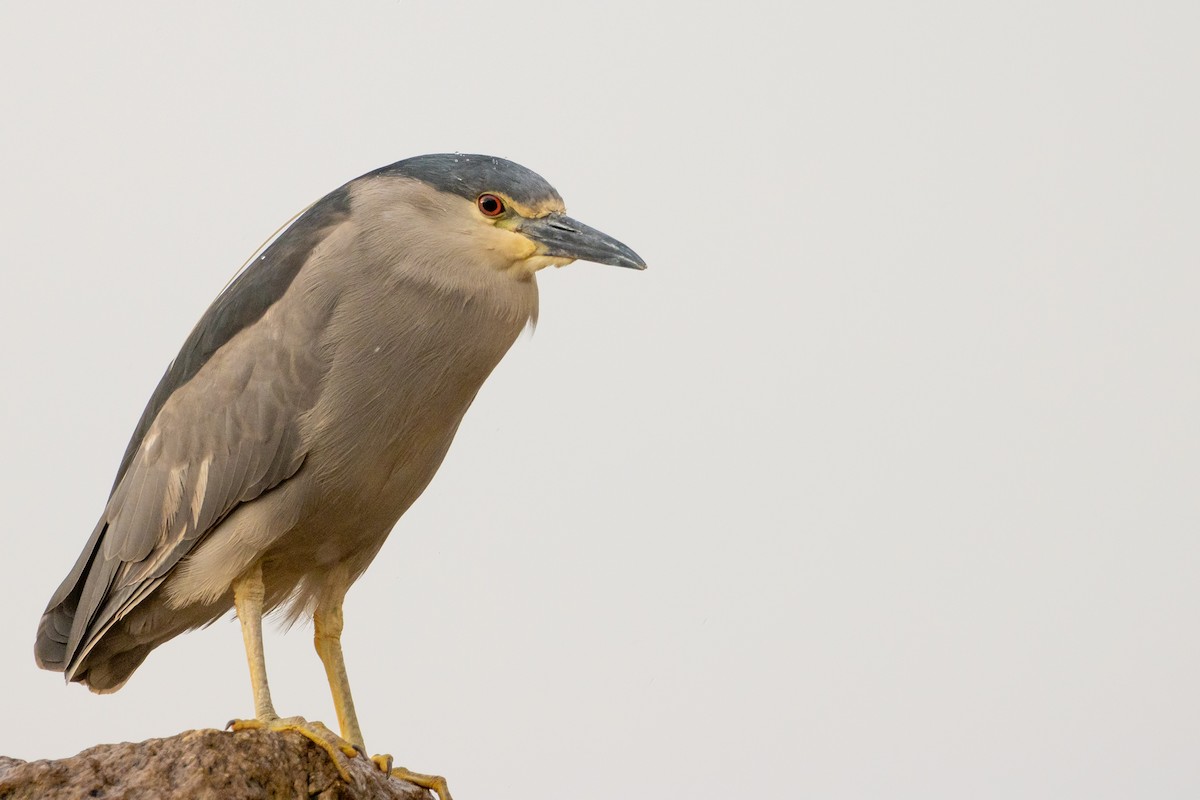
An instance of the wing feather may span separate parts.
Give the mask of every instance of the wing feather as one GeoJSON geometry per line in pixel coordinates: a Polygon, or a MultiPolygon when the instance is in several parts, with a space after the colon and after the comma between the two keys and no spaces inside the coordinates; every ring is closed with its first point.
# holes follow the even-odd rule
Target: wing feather
{"type": "Polygon", "coordinates": [[[298,426],[301,416],[315,403],[327,367],[322,349],[315,344],[328,316],[312,307],[298,317],[269,314],[317,245],[347,217],[349,195],[344,189],[330,194],[306,213],[217,299],[194,329],[152,396],[125,454],[103,515],[73,569],[53,596],[39,626],[35,655],[40,666],[64,671],[69,679],[81,672],[81,662],[109,628],[153,592],[176,565],[241,503],[249,502],[296,474],[306,456],[298,426]]]}
{"type": "MultiPolygon", "coordinates": [[[[296,426],[319,392],[319,381],[290,387],[285,393],[273,392],[268,381],[245,380],[242,375],[232,374],[233,380],[223,385],[221,372],[204,370],[170,399],[149,431],[160,447],[139,449],[104,513],[107,523],[101,555],[87,575],[68,643],[67,675],[71,678],[102,635],[159,586],[169,572],[217,525],[240,504],[250,502],[293,476],[303,463],[304,452],[296,426]],[[263,403],[276,406],[263,414],[263,403]]],[[[258,360],[270,363],[275,355],[258,352],[258,360]]],[[[239,350],[230,357],[246,357],[239,350]]]]}

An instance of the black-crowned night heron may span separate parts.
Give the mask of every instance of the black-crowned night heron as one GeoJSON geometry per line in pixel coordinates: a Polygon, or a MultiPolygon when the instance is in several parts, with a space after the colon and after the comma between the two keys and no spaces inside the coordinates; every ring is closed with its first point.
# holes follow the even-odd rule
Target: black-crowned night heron
{"type": "Polygon", "coordinates": [[[155,647],[237,608],[250,668],[256,718],[234,726],[300,730],[336,756],[364,751],[340,645],[343,597],[379,550],[392,527],[431,481],[481,384],[538,311],[536,271],[578,259],[638,269],[646,265],[629,247],[567,216],[559,193],[535,172],[503,159],[477,155],[439,154],[407,159],[357,178],[316,202],[235,279],[205,313],[158,384],[123,456],[107,506],[77,562],[51,599],[37,631],[36,662],[102,694],[119,689],[155,647]],[[279,608],[287,620],[313,615],[316,647],[329,679],[342,738],[300,718],[279,719],[268,690],[261,633],[262,614],[279,608]]]}

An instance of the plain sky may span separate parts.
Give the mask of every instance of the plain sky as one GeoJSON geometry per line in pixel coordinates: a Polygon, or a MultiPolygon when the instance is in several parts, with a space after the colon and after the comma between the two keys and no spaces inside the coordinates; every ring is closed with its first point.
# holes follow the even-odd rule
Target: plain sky
{"type": "MultiPolygon", "coordinates": [[[[0,753],[26,759],[67,756],[95,743],[165,736],[252,713],[239,627],[226,619],[160,647],[120,693],[99,698],[32,663],[37,617],[94,527],[128,437],[154,385],[199,315],[256,245],[300,208],[354,176],[412,154],[457,150],[508,156],[549,178],[576,217],[627,242],[651,264],[645,273],[584,264],[541,274],[541,325],[519,341],[479,395],[443,468],[347,599],[345,648],[368,747],[414,769],[444,773],[458,798],[1195,798],[1200,792],[1200,5],[1194,2],[448,3],[379,0],[348,3],[4,3],[0,37],[0,231],[3,243],[3,535],[0,540],[0,753]]],[[[334,721],[308,628],[268,633],[267,665],[280,712],[334,721]]]]}

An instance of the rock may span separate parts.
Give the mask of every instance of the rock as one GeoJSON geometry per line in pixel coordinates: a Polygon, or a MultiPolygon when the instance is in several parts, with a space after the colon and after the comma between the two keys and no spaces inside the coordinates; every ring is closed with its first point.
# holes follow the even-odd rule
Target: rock
{"type": "Polygon", "coordinates": [[[296,732],[194,730],[173,737],[142,742],[99,745],[62,760],[25,762],[0,756],[0,800],[70,800],[90,798],[117,800],[249,800],[257,798],[319,800],[432,800],[433,795],[415,785],[385,775],[366,758],[358,757],[342,762],[352,781],[344,780],[327,752],[296,732]]]}

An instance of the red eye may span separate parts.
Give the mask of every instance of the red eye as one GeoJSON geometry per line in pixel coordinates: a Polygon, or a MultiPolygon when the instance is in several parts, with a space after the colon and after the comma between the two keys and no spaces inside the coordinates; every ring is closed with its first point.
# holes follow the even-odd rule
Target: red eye
{"type": "Polygon", "coordinates": [[[501,199],[495,195],[491,194],[482,194],[477,199],[477,206],[481,212],[488,217],[497,217],[505,211],[505,206],[501,199]]]}

